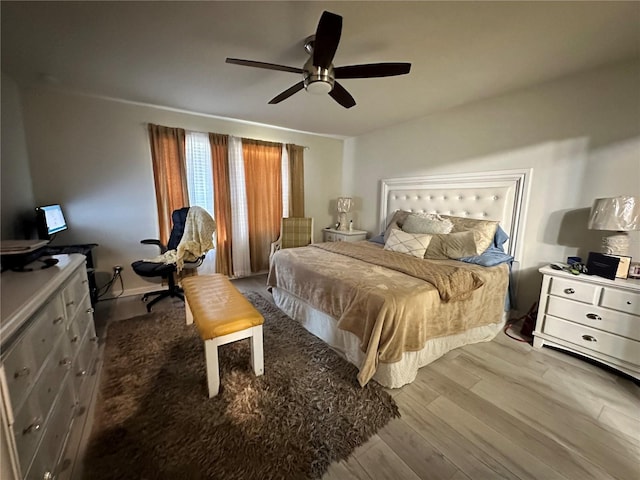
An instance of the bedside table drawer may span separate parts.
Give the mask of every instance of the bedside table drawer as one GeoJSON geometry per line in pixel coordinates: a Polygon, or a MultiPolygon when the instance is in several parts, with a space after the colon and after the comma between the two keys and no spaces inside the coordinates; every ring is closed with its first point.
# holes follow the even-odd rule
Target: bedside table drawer
{"type": "Polygon", "coordinates": [[[573,301],[558,297],[550,297],[547,306],[546,314],[565,319],[600,330],[613,333],[636,340],[640,340],[640,317],[636,317],[631,315],[573,301]]]}
{"type": "Polygon", "coordinates": [[[582,302],[593,303],[595,298],[596,292],[599,288],[599,287],[585,283],[568,279],[553,277],[550,282],[549,293],[555,296],[563,297],[582,302]]]}
{"type": "Polygon", "coordinates": [[[640,342],[632,340],[581,325],[556,318],[555,317],[545,316],[543,332],[580,346],[636,365],[640,363],[640,342]]]}
{"type": "Polygon", "coordinates": [[[601,306],[612,309],[637,315],[640,315],[640,295],[632,292],[605,288],[600,303],[601,306]]]}

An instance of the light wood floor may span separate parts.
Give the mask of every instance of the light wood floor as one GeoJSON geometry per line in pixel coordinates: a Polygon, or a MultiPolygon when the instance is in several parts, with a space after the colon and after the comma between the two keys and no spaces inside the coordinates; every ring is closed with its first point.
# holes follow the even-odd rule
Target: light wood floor
{"type": "MultiPolygon", "coordinates": [[[[389,390],[399,406],[402,417],[391,422],[346,461],[333,464],[323,479],[330,480],[423,479],[427,480],[526,479],[536,480],[559,479],[575,480],[590,479],[640,480],[640,388],[630,380],[580,359],[545,347],[539,350],[501,334],[491,342],[462,347],[421,369],[415,382],[399,389],[389,390]]],[[[129,297],[99,304],[95,320],[99,331],[107,321],[129,318],[145,312],[144,305],[136,298],[129,297]]],[[[233,281],[241,291],[257,291],[270,301],[272,296],[266,291],[264,275],[233,281]]]]}

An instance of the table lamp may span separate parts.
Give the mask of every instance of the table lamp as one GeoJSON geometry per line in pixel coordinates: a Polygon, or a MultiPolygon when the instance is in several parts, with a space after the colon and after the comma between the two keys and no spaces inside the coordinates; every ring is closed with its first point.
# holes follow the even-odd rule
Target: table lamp
{"type": "Polygon", "coordinates": [[[339,223],[338,230],[343,231],[347,231],[348,227],[346,218],[348,213],[350,212],[353,205],[353,201],[351,197],[339,197],[337,203],[338,219],[339,223]]]}
{"type": "Polygon", "coordinates": [[[602,253],[612,255],[627,256],[629,249],[629,242],[628,231],[636,230],[640,230],[640,198],[632,196],[620,196],[608,198],[599,198],[595,200],[591,209],[588,225],[588,229],[612,231],[617,233],[603,237],[602,242],[602,253]]]}

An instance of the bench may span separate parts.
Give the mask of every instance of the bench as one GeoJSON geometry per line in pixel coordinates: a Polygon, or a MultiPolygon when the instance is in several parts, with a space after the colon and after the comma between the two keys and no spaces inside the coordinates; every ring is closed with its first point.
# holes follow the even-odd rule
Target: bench
{"type": "Polygon", "coordinates": [[[235,287],[225,275],[218,274],[186,277],[182,281],[185,299],[186,320],[187,326],[195,322],[198,331],[204,342],[208,390],[210,399],[218,394],[220,384],[218,354],[218,347],[222,345],[247,338],[251,338],[251,362],[254,373],[258,376],[264,374],[263,349],[263,336],[262,327],[264,320],[262,316],[255,308],[235,287]]]}

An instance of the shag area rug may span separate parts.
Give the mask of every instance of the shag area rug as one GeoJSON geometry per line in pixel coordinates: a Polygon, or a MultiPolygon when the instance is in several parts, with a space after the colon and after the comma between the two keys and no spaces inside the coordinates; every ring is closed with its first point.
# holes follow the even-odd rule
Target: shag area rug
{"type": "Polygon", "coordinates": [[[256,378],[251,369],[249,343],[245,340],[219,347],[221,387],[218,397],[208,398],[203,344],[194,326],[185,326],[183,307],[110,323],[107,332],[103,368],[94,424],[84,462],[84,479],[226,479],[297,479],[320,478],[332,462],[346,458],[399,413],[393,398],[373,381],[362,389],[356,381],[357,370],[326,345],[256,293],[248,293],[247,297],[264,316],[264,347],[265,375],[256,378]]]}

